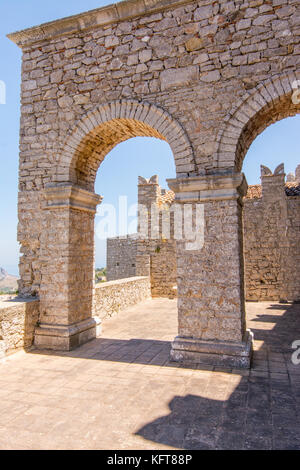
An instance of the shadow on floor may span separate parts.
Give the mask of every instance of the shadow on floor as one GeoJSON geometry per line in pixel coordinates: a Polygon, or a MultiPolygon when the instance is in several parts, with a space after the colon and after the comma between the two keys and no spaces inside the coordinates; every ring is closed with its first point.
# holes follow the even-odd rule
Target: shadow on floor
{"type": "MultiPolygon", "coordinates": [[[[39,351],[34,349],[30,350],[32,354],[41,354],[58,355],[79,358],[84,358],[96,360],[115,361],[127,363],[147,364],[160,366],[164,365],[178,367],[179,365],[169,361],[169,354],[172,342],[147,339],[132,339],[128,340],[105,338],[100,337],[70,352],[49,351],[45,350],[39,351]]],[[[293,354],[292,345],[293,341],[300,339],[300,304],[274,304],[267,308],[273,312],[270,315],[262,314],[249,315],[247,325],[254,334],[254,340],[262,343],[259,350],[254,351],[254,360],[260,359],[264,356],[267,361],[267,355],[272,353],[287,354],[293,354]],[[273,328],[269,328],[271,324],[275,324],[273,328]],[[278,311],[277,315],[272,311],[278,311]]],[[[209,369],[209,366],[204,366],[203,369],[209,369]]]]}
{"type": "Polygon", "coordinates": [[[39,350],[32,349],[30,354],[42,354],[56,355],[78,358],[84,358],[94,360],[119,362],[161,366],[164,365],[169,365],[179,366],[175,363],[169,363],[169,355],[171,346],[171,342],[167,341],[140,339],[135,339],[125,340],[105,338],[97,338],[75,350],[68,352],[63,352],[39,350]]]}
{"type": "Polygon", "coordinates": [[[295,406],[283,382],[276,381],[271,384],[266,380],[259,377],[249,379],[244,377],[227,401],[209,399],[196,395],[175,396],[169,403],[170,413],[147,424],[137,431],[136,435],[150,441],[178,448],[190,450],[237,449],[300,449],[299,422],[295,414],[295,406]],[[272,387],[272,397],[270,392],[272,387]]]}
{"type": "MultiPolygon", "coordinates": [[[[148,440],[187,450],[200,449],[300,449],[300,423],[299,419],[300,403],[300,366],[293,365],[291,360],[292,350],[291,345],[295,339],[300,339],[300,304],[289,305],[275,304],[269,307],[271,314],[249,315],[248,325],[254,333],[255,340],[264,342],[259,350],[254,351],[254,358],[249,377],[242,377],[239,384],[226,401],[210,399],[195,395],[176,396],[169,402],[170,414],[157,419],[138,430],[136,434],[148,440]],[[270,323],[274,323],[274,327],[270,329],[270,323]],[[278,311],[277,315],[272,313],[278,311]]],[[[215,395],[212,389],[209,394],[215,395]]]]}
{"type": "MultiPolygon", "coordinates": [[[[241,375],[239,383],[227,400],[219,400],[218,396],[222,395],[222,376],[215,376],[209,384],[204,397],[189,393],[183,396],[174,396],[169,403],[170,413],[149,422],[134,433],[148,441],[182,449],[300,449],[300,366],[293,365],[291,358],[293,351],[291,347],[294,340],[300,339],[300,304],[290,305],[274,304],[269,307],[270,314],[259,314],[259,308],[252,307],[248,319],[248,327],[253,330],[256,343],[250,374],[241,375]]],[[[32,354],[46,354],[85,358],[95,360],[112,361],[162,366],[170,366],[169,358],[170,342],[141,339],[124,340],[104,338],[99,338],[74,351],[64,353],[41,351],[31,351],[32,354]]],[[[203,393],[200,372],[199,377],[199,394],[203,393]]],[[[230,381],[230,374],[226,374],[226,380],[230,381]]],[[[179,366],[174,362],[174,368],[179,366]]]]}
{"type": "Polygon", "coordinates": [[[262,341],[263,343],[261,350],[268,350],[269,352],[288,353],[292,353],[291,345],[295,340],[300,339],[300,304],[273,304],[266,309],[270,310],[270,314],[258,314],[254,317],[249,317],[248,326],[254,334],[255,341],[262,341]],[[275,324],[271,329],[269,324],[275,324]],[[274,313],[276,310],[278,313],[274,313]]]}

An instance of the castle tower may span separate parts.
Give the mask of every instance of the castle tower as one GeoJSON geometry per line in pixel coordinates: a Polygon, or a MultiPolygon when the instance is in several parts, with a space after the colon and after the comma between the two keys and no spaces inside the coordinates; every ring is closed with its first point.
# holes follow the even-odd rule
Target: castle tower
{"type": "Polygon", "coordinates": [[[287,183],[291,182],[294,182],[296,180],[295,175],[291,172],[287,175],[286,180],[287,183]]]}
{"type": "Polygon", "coordinates": [[[265,287],[271,290],[272,288],[276,289],[279,294],[281,300],[286,300],[285,271],[285,262],[286,250],[288,249],[286,236],[287,210],[287,199],[285,191],[285,178],[284,165],[282,162],[275,170],[273,174],[269,168],[261,165],[262,198],[263,203],[262,224],[262,232],[265,238],[265,242],[268,247],[265,253],[265,276],[266,283],[265,287]],[[268,284],[268,276],[274,280],[268,284]]]}
{"type": "Polygon", "coordinates": [[[138,181],[138,203],[140,208],[139,212],[138,221],[138,232],[142,231],[145,235],[145,224],[148,223],[148,237],[151,238],[151,225],[157,224],[156,216],[155,215],[155,211],[158,210],[158,203],[161,193],[161,189],[159,185],[158,175],[153,175],[151,178],[147,179],[143,177],[139,176],[138,181]]]}

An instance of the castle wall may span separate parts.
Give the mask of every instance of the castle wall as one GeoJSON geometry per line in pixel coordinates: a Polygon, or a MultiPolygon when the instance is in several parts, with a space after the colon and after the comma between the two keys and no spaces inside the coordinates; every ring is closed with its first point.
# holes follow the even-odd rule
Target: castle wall
{"type": "MultiPolygon", "coordinates": [[[[300,300],[300,280],[296,274],[300,260],[300,197],[287,196],[286,191],[285,175],[282,168],[280,173],[262,175],[262,186],[255,186],[260,196],[244,198],[243,221],[244,245],[245,293],[246,300],[254,301],[281,300],[295,301],[300,300]]],[[[157,239],[140,239],[130,236],[126,238],[109,239],[107,243],[107,252],[108,280],[115,280],[138,275],[150,277],[151,285],[151,293],[153,297],[177,297],[177,277],[176,242],[172,239],[165,239],[161,236],[157,239]]],[[[161,198],[162,192],[157,178],[151,177],[152,183],[142,178],[139,179],[138,193],[139,203],[148,208],[148,222],[150,227],[151,203],[162,209],[161,198]]],[[[168,211],[170,206],[165,204],[163,209],[168,211]]]]}
{"type": "Polygon", "coordinates": [[[246,300],[262,301],[267,300],[284,300],[295,301],[300,300],[300,280],[297,274],[300,258],[300,210],[300,198],[286,195],[284,174],[262,176],[262,198],[244,198],[244,243],[245,277],[246,300]]]}
{"type": "Polygon", "coordinates": [[[176,288],[177,284],[176,251],[175,240],[138,240],[131,237],[126,238],[113,238],[107,240],[107,279],[110,281],[133,277],[139,275],[143,275],[150,277],[152,297],[163,297],[174,298],[177,294],[176,288]]]}
{"type": "Polygon", "coordinates": [[[288,197],[288,213],[286,237],[287,237],[289,243],[284,267],[285,269],[285,280],[287,291],[287,298],[290,300],[300,301],[300,277],[297,275],[300,263],[300,197],[288,197]]]}
{"type": "MultiPolygon", "coordinates": [[[[144,208],[148,213],[141,212],[140,211],[138,219],[138,231],[145,225],[142,221],[144,213],[144,220],[148,225],[147,236],[142,237],[132,236],[107,239],[107,277],[108,281],[120,279],[135,276],[149,276],[151,283],[151,293],[153,297],[163,297],[174,298],[177,294],[177,274],[176,251],[176,243],[174,239],[167,239],[163,236],[162,221],[162,212],[169,213],[170,206],[175,195],[171,192],[167,193],[159,187],[157,174],[148,180],[139,176],[138,193],[138,204],[144,208]],[[158,237],[152,238],[151,227],[155,227],[157,223],[158,237]],[[152,217],[155,210],[160,211],[160,215],[155,222],[152,217]]],[[[170,234],[172,238],[173,218],[170,216],[170,234]]]]}
{"type": "Polygon", "coordinates": [[[127,237],[119,237],[111,238],[107,239],[107,281],[112,281],[120,279],[128,278],[136,276],[136,267],[137,245],[137,239],[133,237],[129,236],[127,237]]]}

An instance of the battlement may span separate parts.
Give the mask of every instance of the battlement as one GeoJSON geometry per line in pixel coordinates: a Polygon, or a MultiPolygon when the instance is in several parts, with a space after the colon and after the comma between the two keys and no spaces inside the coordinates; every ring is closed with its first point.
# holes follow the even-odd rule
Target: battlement
{"type": "Polygon", "coordinates": [[[296,197],[300,196],[300,163],[296,168],[294,173],[285,174],[284,167],[283,163],[276,167],[273,173],[268,167],[261,165],[261,184],[253,185],[249,185],[247,193],[245,197],[247,199],[256,199],[264,197],[271,197],[275,195],[284,197],[284,195],[290,197],[296,197]]]}

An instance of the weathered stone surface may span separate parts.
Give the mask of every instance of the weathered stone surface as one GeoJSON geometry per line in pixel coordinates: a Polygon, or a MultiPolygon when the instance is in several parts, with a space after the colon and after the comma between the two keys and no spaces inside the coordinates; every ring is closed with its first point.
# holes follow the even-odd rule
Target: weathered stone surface
{"type": "Polygon", "coordinates": [[[125,309],[151,297],[151,293],[149,277],[131,277],[124,279],[101,283],[96,285],[95,289],[94,306],[94,315],[102,320],[108,317],[110,317],[125,309]]]}
{"type": "Polygon", "coordinates": [[[300,284],[299,277],[295,274],[300,261],[299,234],[297,227],[299,227],[300,199],[299,195],[300,176],[296,171],[296,176],[290,184],[285,184],[285,173],[273,174],[267,167],[262,167],[262,185],[250,187],[248,196],[244,201],[244,238],[246,299],[258,301],[277,300],[300,301],[300,284]]]}
{"type": "Polygon", "coordinates": [[[163,71],[160,76],[161,82],[161,87],[163,91],[166,90],[179,87],[188,86],[198,81],[199,75],[198,66],[191,66],[186,68],[178,69],[171,69],[163,71]]]}
{"type": "Polygon", "coordinates": [[[19,349],[23,348],[27,349],[31,347],[33,343],[35,328],[39,318],[39,301],[36,299],[28,299],[12,298],[8,300],[0,300],[0,356],[14,352],[19,349]]]}
{"type": "Polygon", "coordinates": [[[185,43],[186,50],[189,52],[201,49],[202,47],[203,49],[203,39],[196,37],[194,37],[190,39],[185,43]]]}

